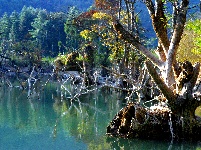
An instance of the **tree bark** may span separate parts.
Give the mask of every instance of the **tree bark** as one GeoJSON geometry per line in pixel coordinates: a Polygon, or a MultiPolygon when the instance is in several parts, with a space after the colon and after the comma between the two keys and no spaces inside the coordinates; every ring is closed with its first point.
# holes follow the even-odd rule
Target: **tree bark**
{"type": "Polygon", "coordinates": [[[182,37],[183,32],[185,23],[186,21],[186,17],[189,1],[190,0],[183,0],[179,8],[174,8],[177,9],[178,13],[175,17],[176,20],[175,21],[174,29],[170,44],[168,52],[167,61],[167,65],[166,78],[167,82],[166,80],[168,86],[171,86],[176,81],[173,81],[173,75],[172,77],[173,71],[173,67],[176,62],[176,55],[179,44],[182,37]]]}
{"type": "Polygon", "coordinates": [[[151,18],[152,20],[152,24],[159,41],[159,42],[165,51],[166,56],[167,56],[168,48],[170,44],[168,37],[167,30],[167,20],[165,16],[164,9],[164,2],[161,0],[156,0],[155,5],[155,7],[152,1],[153,0],[146,0],[145,4],[146,4],[148,10],[151,18]]]}
{"type": "MultiPolygon", "coordinates": [[[[161,0],[157,0],[154,2],[151,0],[145,0],[145,3],[149,11],[153,26],[158,39],[158,50],[160,58],[156,58],[136,37],[129,32],[125,30],[123,26],[119,22],[115,20],[113,23],[113,27],[121,38],[127,43],[131,43],[135,47],[147,57],[146,65],[149,72],[155,82],[166,98],[168,107],[170,110],[167,115],[173,115],[175,118],[174,126],[178,132],[175,133],[179,136],[183,138],[187,138],[188,136],[193,139],[194,134],[199,137],[197,132],[201,131],[201,123],[195,116],[195,111],[197,107],[201,105],[201,100],[200,102],[199,97],[194,94],[194,87],[197,80],[200,69],[200,64],[198,63],[193,67],[191,63],[187,62],[183,63],[182,67],[179,69],[176,59],[177,50],[183,33],[189,1],[190,0],[181,0],[181,4],[177,1],[172,2],[173,6],[173,27],[172,34],[170,38],[167,33],[167,21],[164,10],[164,5],[165,1],[161,0]],[[157,72],[155,65],[159,67],[160,71],[165,71],[165,75],[161,77],[157,72]]],[[[137,126],[137,132],[141,132],[140,130],[147,126],[151,126],[155,130],[153,122],[147,119],[143,125],[139,125],[134,115],[134,120],[131,120],[134,126],[131,130],[137,126]]],[[[169,124],[172,118],[167,116],[165,126],[169,124]]],[[[163,120],[159,126],[159,128],[163,131],[163,120]]],[[[114,124],[110,125],[109,130],[113,128],[114,124]]],[[[125,125],[123,121],[123,124],[120,124],[120,128],[125,125]]],[[[159,118],[163,119],[164,116],[159,116],[159,118]]],[[[118,115],[116,120],[120,121],[118,115]]],[[[146,112],[151,113],[159,113],[157,112],[146,112]]],[[[167,131],[172,133],[171,129],[167,131]]],[[[151,134],[149,130],[145,130],[151,134]]],[[[125,120],[124,117],[121,121],[125,120]]],[[[164,113],[160,112],[161,115],[164,113]]],[[[130,131],[128,129],[128,134],[130,131]]],[[[135,107],[135,111],[137,110],[135,107]]]]}
{"type": "Polygon", "coordinates": [[[113,22],[113,26],[116,31],[119,35],[120,39],[121,38],[127,42],[131,44],[135,47],[154,63],[156,65],[160,67],[163,65],[163,62],[160,60],[154,55],[144,46],[139,42],[138,38],[135,38],[131,33],[124,29],[124,27],[119,23],[120,22],[116,20],[116,21],[113,22]]]}
{"type": "Polygon", "coordinates": [[[171,107],[174,107],[175,105],[176,99],[176,95],[174,95],[173,91],[166,85],[163,79],[161,79],[161,78],[158,74],[154,66],[150,61],[146,61],[146,65],[149,72],[152,77],[159,88],[167,99],[168,101],[169,106],[170,108],[172,109],[170,110],[174,110],[174,108],[172,108],[171,107]]]}

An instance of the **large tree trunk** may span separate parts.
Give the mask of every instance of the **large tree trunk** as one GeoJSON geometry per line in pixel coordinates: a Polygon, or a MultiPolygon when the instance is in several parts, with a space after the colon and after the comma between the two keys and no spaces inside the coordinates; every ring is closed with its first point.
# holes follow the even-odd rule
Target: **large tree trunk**
{"type": "MultiPolygon", "coordinates": [[[[164,0],[159,0],[155,1],[155,3],[151,0],[146,0],[145,2],[150,14],[152,21],[153,27],[155,31],[159,41],[158,50],[160,58],[155,57],[146,47],[142,45],[138,39],[129,32],[125,30],[123,26],[119,22],[115,20],[113,26],[116,31],[122,39],[136,47],[143,54],[149,59],[146,63],[147,68],[150,74],[157,85],[165,97],[165,102],[169,110],[162,108],[159,114],[153,110],[143,110],[143,115],[146,121],[140,123],[137,118],[136,113],[138,109],[135,105],[130,105],[119,112],[113,120],[108,127],[108,133],[118,135],[134,136],[135,137],[146,133],[150,136],[156,136],[151,134],[154,131],[159,131],[157,135],[167,135],[167,136],[175,134],[180,138],[187,138],[185,137],[195,138],[193,135],[197,138],[200,134],[201,128],[201,123],[199,119],[195,116],[195,111],[197,107],[201,105],[200,99],[200,91],[198,91],[199,94],[195,94],[194,87],[197,80],[200,69],[200,65],[198,62],[194,67],[190,62],[186,61],[180,66],[177,65],[176,58],[177,50],[183,33],[184,27],[186,21],[186,17],[189,0],[183,0],[179,4],[177,0],[173,2],[173,25],[172,36],[168,37],[167,32],[167,21],[166,17],[164,13],[164,0]],[[146,118],[148,115],[148,118],[156,116],[159,121],[156,127],[153,121],[146,118]],[[157,66],[161,72],[166,72],[163,74],[159,75],[157,71],[157,66]],[[129,112],[131,107],[131,112],[135,112],[132,116],[129,112]],[[148,127],[150,127],[152,131],[150,131],[148,127]],[[164,131],[161,130],[164,128],[164,131]]],[[[139,109],[143,109],[140,106],[139,109]]]]}
{"type": "Polygon", "coordinates": [[[177,83],[179,87],[180,85],[179,91],[176,92],[171,90],[165,83],[157,73],[153,64],[149,61],[145,62],[148,70],[158,87],[159,87],[166,98],[161,101],[167,103],[167,106],[163,106],[151,107],[150,109],[146,108],[146,109],[138,104],[133,103],[129,104],[118,113],[114,118],[109,125],[107,129],[107,135],[126,137],[127,138],[139,137],[137,138],[162,139],[160,138],[169,139],[175,139],[179,140],[186,139],[200,139],[201,121],[199,117],[195,116],[195,111],[197,107],[201,105],[200,100],[194,94],[193,88],[197,79],[200,69],[200,63],[196,64],[194,67],[188,62],[183,63],[183,67],[177,83]],[[181,74],[186,73],[186,76],[181,74]],[[179,78],[182,76],[184,78],[179,78]]]}
{"type": "Polygon", "coordinates": [[[193,87],[194,87],[198,77],[200,69],[200,64],[198,63],[193,67],[191,63],[187,62],[183,63],[182,68],[180,75],[177,79],[177,83],[176,83],[179,88],[173,90],[173,91],[167,86],[157,73],[153,65],[150,61],[147,61],[146,64],[149,71],[149,72],[156,83],[161,90],[164,95],[167,99],[167,103],[171,111],[174,115],[179,117],[182,121],[182,124],[183,134],[192,137],[193,132],[192,129],[196,122],[195,113],[196,108],[201,105],[201,102],[194,97],[193,92],[194,94],[193,87]]]}

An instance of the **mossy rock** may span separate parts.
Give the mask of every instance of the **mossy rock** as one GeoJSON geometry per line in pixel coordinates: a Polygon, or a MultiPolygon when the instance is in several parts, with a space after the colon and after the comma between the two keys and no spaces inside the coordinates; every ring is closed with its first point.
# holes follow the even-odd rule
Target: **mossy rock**
{"type": "Polygon", "coordinates": [[[62,55],[57,57],[54,62],[55,67],[57,71],[81,71],[81,70],[80,66],[79,66],[82,62],[76,59],[79,57],[79,53],[75,52],[73,52],[71,53],[66,55],[62,55]]]}

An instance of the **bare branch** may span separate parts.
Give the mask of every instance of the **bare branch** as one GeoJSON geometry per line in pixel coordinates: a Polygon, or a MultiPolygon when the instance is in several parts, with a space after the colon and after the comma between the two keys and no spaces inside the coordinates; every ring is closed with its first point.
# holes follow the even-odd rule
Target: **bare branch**
{"type": "Polygon", "coordinates": [[[173,34],[171,40],[168,52],[167,61],[167,70],[166,74],[167,78],[167,83],[169,86],[173,83],[170,83],[171,79],[169,78],[171,78],[170,74],[172,74],[173,70],[172,71],[172,66],[174,65],[176,58],[175,60],[175,55],[176,55],[179,44],[180,41],[183,33],[184,27],[186,21],[186,17],[189,1],[190,0],[183,0],[179,9],[178,12],[177,16],[175,16],[176,18],[176,22],[173,34]]]}
{"type": "Polygon", "coordinates": [[[163,65],[163,62],[160,60],[154,55],[145,47],[138,41],[138,38],[136,38],[130,33],[126,30],[124,28],[118,21],[115,21],[113,24],[113,26],[116,31],[120,37],[121,38],[125,40],[127,42],[131,44],[135,47],[140,51],[156,65],[160,67],[163,65]]]}
{"type": "Polygon", "coordinates": [[[156,51],[158,52],[158,55],[163,62],[167,61],[166,60],[166,55],[163,49],[161,44],[159,43],[161,42],[158,42],[158,46],[156,51]]]}
{"type": "Polygon", "coordinates": [[[149,11],[150,16],[152,20],[152,24],[157,36],[159,40],[159,42],[163,48],[163,51],[164,49],[167,56],[167,53],[170,41],[169,43],[169,41],[167,33],[167,21],[164,11],[164,2],[161,0],[156,0],[155,5],[155,11],[154,9],[154,5],[152,1],[150,0],[146,0],[145,5],[146,3],[147,8],[149,11]]]}
{"type": "Polygon", "coordinates": [[[155,13],[154,5],[152,1],[153,0],[145,0],[145,3],[148,9],[150,15],[154,15],[155,13]]]}
{"type": "Polygon", "coordinates": [[[173,92],[165,83],[160,77],[156,71],[155,67],[154,66],[150,61],[146,61],[146,65],[149,72],[152,77],[159,88],[167,99],[168,101],[168,103],[171,108],[172,105],[173,107],[176,100],[176,97],[173,92]]]}

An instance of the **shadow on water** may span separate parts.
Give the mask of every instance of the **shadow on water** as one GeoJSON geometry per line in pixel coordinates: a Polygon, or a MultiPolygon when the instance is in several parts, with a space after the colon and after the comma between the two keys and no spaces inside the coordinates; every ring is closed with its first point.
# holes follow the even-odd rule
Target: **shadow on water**
{"type": "MultiPolygon", "coordinates": [[[[124,96],[117,92],[113,91],[97,90],[81,96],[77,99],[71,102],[68,97],[70,96],[66,91],[62,91],[59,83],[48,83],[44,88],[37,91],[28,98],[28,91],[17,88],[9,88],[6,86],[0,86],[0,149],[56,149],[96,149],[100,150],[105,149],[130,149],[134,150],[147,149],[201,149],[201,145],[198,143],[172,143],[169,141],[153,141],[134,139],[123,139],[108,137],[105,135],[107,126],[116,113],[125,105],[124,96]]],[[[66,87],[70,90],[72,90],[70,86],[66,87]]]]}

